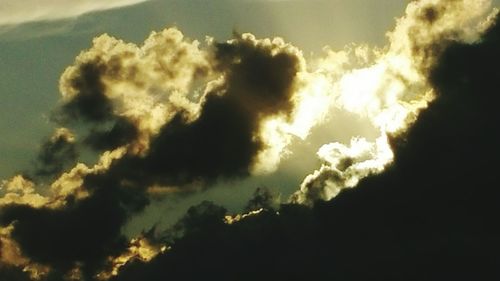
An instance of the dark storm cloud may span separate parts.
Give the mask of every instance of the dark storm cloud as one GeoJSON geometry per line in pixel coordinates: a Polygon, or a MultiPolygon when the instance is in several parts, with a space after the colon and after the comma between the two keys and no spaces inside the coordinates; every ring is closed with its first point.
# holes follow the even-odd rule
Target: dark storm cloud
{"type": "Polygon", "coordinates": [[[270,47],[257,46],[239,37],[235,42],[216,45],[215,55],[217,68],[225,77],[225,81],[217,86],[205,96],[199,116],[195,121],[188,121],[181,112],[162,128],[158,135],[151,141],[149,150],[146,156],[127,155],[112,166],[109,173],[117,178],[121,177],[141,185],[161,184],[170,185],[181,185],[200,181],[208,184],[221,177],[231,178],[248,175],[259,152],[267,147],[259,135],[262,121],[267,117],[279,115],[289,116],[293,109],[292,97],[294,92],[293,87],[296,75],[299,70],[299,61],[296,56],[282,51],[274,55],[270,47]]]}
{"type": "MultiPolygon", "coordinates": [[[[498,280],[500,276],[500,228],[498,222],[500,211],[500,192],[497,160],[500,156],[499,113],[500,24],[498,20],[477,44],[452,43],[432,66],[429,78],[438,96],[404,135],[392,140],[395,157],[394,162],[385,172],[363,179],[357,188],[344,190],[330,202],[318,202],[311,208],[295,205],[282,205],[278,214],[268,210],[230,225],[222,224],[223,213],[211,212],[215,207],[208,208],[206,223],[197,222],[195,232],[175,240],[170,251],[160,255],[149,263],[134,262],[128,265],[115,280],[359,280],[498,280]]],[[[203,219],[203,213],[194,216],[203,219]]]]}
{"type": "Polygon", "coordinates": [[[108,66],[98,59],[96,61],[85,63],[79,67],[78,72],[69,83],[76,92],[74,96],[63,104],[61,108],[56,112],[54,118],[57,120],[61,119],[65,121],[73,119],[80,119],[91,122],[101,122],[109,119],[113,116],[111,100],[105,95],[106,87],[102,80],[102,76],[109,71],[108,66]]]}
{"type": "Polygon", "coordinates": [[[115,255],[125,248],[127,241],[120,231],[121,227],[126,221],[131,212],[143,207],[148,202],[137,194],[131,194],[132,191],[118,190],[110,183],[106,186],[96,186],[103,183],[94,181],[94,191],[90,197],[78,201],[69,199],[66,206],[60,209],[53,209],[45,207],[37,208],[21,205],[6,205],[0,211],[0,225],[5,226],[13,223],[15,227],[12,233],[12,238],[17,241],[23,254],[35,262],[52,266],[56,269],[64,271],[72,268],[78,263],[84,264],[83,272],[87,274],[93,273],[105,260],[109,255],[115,255]]]}
{"type": "Polygon", "coordinates": [[[267,115],[280,114],[289,115],[293,108],[293,104],[291,100],[293,93],[293,87],[294,78],[299,70],[299,64],[298,57],[292,54],[281,51],[275,54],[270,46],[255,46],[252,41],[245,40],[240,37],[236,43],[223,43],[215,45],[217,49],[215,55],[218,66],[227,76],[227,82],[218,91],[226,94],[228,99],[234,99],[236,103],[246,111],[253,115],[254,122],[267,115]]]}

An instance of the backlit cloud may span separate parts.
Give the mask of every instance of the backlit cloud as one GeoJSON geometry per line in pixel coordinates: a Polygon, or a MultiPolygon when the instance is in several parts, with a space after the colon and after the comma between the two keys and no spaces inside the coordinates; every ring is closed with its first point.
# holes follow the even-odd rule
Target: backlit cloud
{"type": "MultiPolygon", "coordinates": [[[[17,175],[0,184],[0,280],[150,280],[365,280],[370,279],[393,280],[424,279],[436,272],[438,276],[455,276],[442,273],[438,263],[448,270],[492,269],[498,271],[499,228],[489,225],[497,222],[499,190],[495,161],[498,154],[498,103],[499,28],[497,10],[490,7],[491,1],[465,0],[423,0],[411,2],[388,36],[389,42],[383,49],[353,44],[340,51],[326,49],[323,57],[307,60],[299,49],[281,38],[258,38],[250,33],[236,34],[230,40],[219,42],[209,37],[203,42],[189,39],[176,27],[153,33],[141,44],[128,43],[105,34],[95,38],[90,49],[82,51],[60,77],[61,98],[51,117],[60,128],[41,145],[32,175],[17,175]],[[144,231],[132,240],[123,233],[124,226],[160,196],[189,195],[231,180],[273,173],[292,151],[293,141],[307,141],[312,129],[327,122],[337,112],[347,112],[369,123],[378,134],[372,138],[355,135],[345,142],[327,138],[313,158],[319,157],[318,169],[309,173],[288,202],[264,188],[258,189],[245,208],[246,214],[230,214],[225,208],[207,201],[190,208],[184,217],[170,229],[144,231]],[[84,149],[99,155],[95,164],[85,164],[77,158],[84,149]],[[487,261],[476,265],[476,258],[487,261]]],[[[239,192],[237,183],[232,190],[239,192]]]]}

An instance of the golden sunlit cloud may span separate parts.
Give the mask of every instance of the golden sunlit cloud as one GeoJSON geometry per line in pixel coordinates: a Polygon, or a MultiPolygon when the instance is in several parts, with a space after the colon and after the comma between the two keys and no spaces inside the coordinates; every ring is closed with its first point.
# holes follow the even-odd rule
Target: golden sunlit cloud
{"type": "Polygon", "coordinates": [[[321,68],[318,72],[329,78],[332,88],[324,87],[323,92],[331,91],[333,103],[336,107],[366,118],[379,130],[379,137],[372,142],[354,135],[349,146],[341,143],[325,144],[317,153],[325,162],[320,169],[305,178],[300,189],[291,198],[292,202],[311,203],[319,199],[328,200],[336,196],[342,188],[355,186],[360,179],[374,173],[382,172],[384,167],[392,162],[393,156],[388,140],[388,135],[402,132],[415,121],[419,113],[434,98],[434,94],[427,81],[427,73],[440,51],[451,41],[462,41],[471,42],[478,39],[485,26],[491,22],[492,15],[498,13],[497,9],[491,10],[491,1],[476,1],[468,0],[452,1],[427,0],[410,3],[406,10],[406,15],[398,20],[394,31],[388,33],[389,45],[383,49],[371,50],[365,46],[351,48],[338,52],[327,50],[328,56],[317,65],[321,68]]]}
{"type": "Polygon", "coordinates": [[[260,214],[260,213],[265,210],[263,209],[262,208],[257,210],[251,211],[247,213],[232,215],[226,215],[224,219],[224,222],[227,224],[232,224],[240,221],[246,218],[260,214]]]}
{"type": "Polygon", "coordinates": [[[43,196],[37,193],[35,189],[35,184],[29,180],[20,175],[17,175],[9,180],[3,181],[0,185],[0,206],[4,205],[13,204],[23,204],[30,205],[34,207],[39,207],[43,206],[49,202],[49,198],[43,196]]]}
{"type": "Polygon", "coordinates": [[[144,262],[148,262],[161,253],[164,253],[169,250],[169,247],[164,245],[155,245],[150,242],[147,238],[143,237],[138,237],[140,238],[135,238],[130,241],[128,249],[124,253],[117,257],[108,259],[111,265],[110,270],[102,272],[97,275],[97,280],[107,280],[112,277],[118,275],[120,268],[122,267],[132,260],[137,259],[144,262]]]}

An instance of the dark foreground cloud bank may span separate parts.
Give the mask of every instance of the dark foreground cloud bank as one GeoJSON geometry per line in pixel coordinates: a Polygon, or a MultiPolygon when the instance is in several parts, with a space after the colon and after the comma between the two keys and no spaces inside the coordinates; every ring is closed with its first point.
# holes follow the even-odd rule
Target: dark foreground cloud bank
{"type": "Polygon", "coordinates": [[[500,155],[500,144],[498,107],[499,101],[500,27],[498,19],[477,44],[451,43],[431,69],[429,78],[437,94],[437,98],[420,116],[412,128],[403,135],[392,140],[396,160],[384,173],[363,179],[357,188],[343,191],[331,202],[317,202],[313,208],[296,205],[282,205],[278,214],[271,209],[232,224],[223,224],[224,210],[206,203],[192,209],[183,221],[186,235],[174,241],[171,251],[161,254],[150,263],[132,262],[113,280],[329,280],[500,280],[500,227],[497,222],[500,211],[500,191],[496,160],[500,155]]]}

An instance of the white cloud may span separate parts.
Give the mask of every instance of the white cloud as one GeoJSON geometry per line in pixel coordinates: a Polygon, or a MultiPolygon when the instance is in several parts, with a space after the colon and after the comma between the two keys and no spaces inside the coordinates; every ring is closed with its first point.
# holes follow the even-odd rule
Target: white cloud
{"type": "Polygon", "coordinates": [[[57,20],[62,19],[75,17],[89,12],[105,10],[131,5],[147,1],[149,0],[21,0],[0,0],[0,26],[15,25],[29,22],[57,20]]]}

